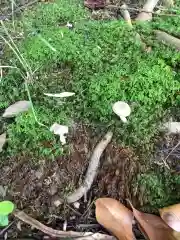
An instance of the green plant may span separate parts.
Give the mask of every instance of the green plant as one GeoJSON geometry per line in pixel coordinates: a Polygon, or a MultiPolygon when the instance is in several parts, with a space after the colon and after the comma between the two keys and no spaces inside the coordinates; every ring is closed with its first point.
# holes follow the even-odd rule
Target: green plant
{"type": "Polygon", "coordinates": [[[152,208],[160,208],[171,204],[178,203],[180,196],[178,192],[178,190],[180,182],[180,176],[178,175],[169,173],[169,172],[162,169],[163,172],[159,171],[160,170],[153,172],[145,173],[138,176],[138,180],[137,183],[142,190],[141,190],[141,194],[143,194],[146,199],[148,205],[152,208]]]}
{"type": "Polygon", "coordinates": [[[8,201],[4,201],[0,202],[0,226],[7,226],[9,221],[8,220],[8,215],[13,212],[14,208],[14,204],[12,202],[8,201]]]}
{"type": "MultiPolygon", "coordinates": [[[[143,52],[138,42],[135,41],[136,32],[130,29],[124,22],[116,21],[107,22],[105,21],[89,21],[87,12],[74,1],[66,1],[60,0],[53,3],[43,4],[39,4],[35,11],[27,12],[24,17],[24,27],[25,39],[17,44],[22,55],[32,69],[38,71],[33,74],[33,80],[28,84],[32,100],[38,110],[38,117],[43,123],[46,114],[53,117],[54,121],[58,123],[59,116],[64,115],[68,122],[75,121],[87,122],[92,125],[101,124],[105,126],[110,126],[116,129],[116,139],[126,144],[130,144],[136,147],[142,147],[151,148],[151,140],[158,131],[158,126],[166,114],[166,109],[177,104],[177,97],[176,93],[179,88],[178,74],[176,71],[175,66],[180,56],[176,51],[154,41],[153,50],[149,53],[143,52]],[[128,124],[123,125],[113,113],[111,106],[116,100],[123,100],[128,102],[131,106],[133,110],[128,124]],[[57,93],[63,90],[75,92],[75,96],[62,105],[56,100],[48,98],[43,95],[46,92],[57,93]],[[67,21],[73,22],[74,28],[70,30],[66,25],[67,21]],[[41,40],[44,39],[48,44],[41,40]]],[[[24,141],[23,133],[29,136],[37,135],[38,128],[35,122],[31,120],[32,113],[29,115],[24,115],[18,118],[8,129],[10,135],[13,141],[9,148],[14,154],[23,150],[16,146],[18,142],[21,143],[20,139],[24,142],[23,151],[33,150],[28,141],[24,141]],[[22,130],[24,124],[26,130],[22,130]],[[21,131],[21,138],[18,132],[21,131]]],[[[12,68],[4,78],[1,85],[1,105],[4,106],[17,100],[27,98],[22,76],[12,68]]],[[[143,33],[148,39],[152,40],[150,36],[154,27],[153,22],[152,25],[143,25],[139,27],[143,33]]],[[[43,138],[47,139],[51,138],[47,130],[43,130],[45,133],[39,133],[41,137],[35,137],[36,141],[34,148],[39,145],[43,138]]],[[[17,58],[11,58],[11,62],[23,72],[24,70],[17,60],[17,58]]],[[[38,152],[35,148],[33,151],[38,152]]],[[[156,22],[158,25],[158,18],[156,22]]]]}
{"type": "MultiPolygon", "coordinates": [[[[46,157],[52,159],[62,154],[62,147],[60,143],[59,137],[54,135],[50,130],[39,125],[35,119],[33,114],[31,111],[16,117],[15,122],[10,125],[7,131],[8,133],[9,141],[8,154],[12,156],[18,153],[26,154],[32,157],[46,157]]],[[[56,121],[61,123],[62,121],[65,122],[65,116],[61,115],[57,116],[49,109],[45,109],[41,107],[35,109],[37,113],[41,122],[49,126],[56,121]]]]}

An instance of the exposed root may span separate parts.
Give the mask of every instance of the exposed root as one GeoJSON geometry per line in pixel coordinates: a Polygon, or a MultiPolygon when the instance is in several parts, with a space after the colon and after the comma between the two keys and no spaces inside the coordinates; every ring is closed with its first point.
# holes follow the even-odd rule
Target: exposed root
{"type": "Polygon", "coordinates": [[[139,13],[136,19],[136,20],[141,21],[148,21],[152,20],[152,13],[155,7],[159,1],[160,0],[147,0],[147,1],[143,7],[142,12],[139,13]]]}
{"type": "Polygon", "coordinates": [[[89,166],[87,171],[86,174],[84,182],[77,190],[66,198],[66,200],[68,203],[72,203],[77,201],[86,194],[89,189],[90,189],[95,177],[96,176],[100,160],[100,158],[103,152],[111,140],[113,135],[113,133],[112,132],[108,132],[103,138],[97,145],[94,150],[92,156],[91,155],[89,166]]]}
{"type": "MultiPolygon", "coordinates": [[[[120,11],[124,19],[130,27],[132,30],[133,26],[131,20],[130,14],[128,10],[128,6],[125,4],[124,4],[120,7],[120,11]]],[[[146,50],[148,49],[146,45],[142,40],[140,35],[138,34],[140,33],[136,33],[136,34],[135,38],[138,43],[139,41],[139,43],[144,51],[148,51],[146,50]]]]}
{"type": "Polygon", "coordinates": [[[96,234],[89,232],[83,233],[81,232],[67,231],[56,230],[49,227],[48,227],[35,219],[29,216],[25,213],[24,212],[17,209],[16,209],[14,213],[13,213],[15,217],[28,224],[32,227],[41,231],[49,236],[57,238],[75,238],[87,240],[101,240],[105,239],[110,240],[115,240],[115,237],[98,233],[94,233],[96,234]]]}
{"type": "Polygon", "coordinates": [[[180,51],[180,39],[177,38],[165,32],[158,30],[153,31],[155,32],[157,40],[162,41],[164,44],[175,47],[176,49],[180,51]]]}
{"type": "Polygon", "coordinates": [[[131,28],[133,27],[132,24],[130,14],[127,8],[127,6],[128,5],[124,4],[120,7],[120,11],[124,19],[131,28]]]}

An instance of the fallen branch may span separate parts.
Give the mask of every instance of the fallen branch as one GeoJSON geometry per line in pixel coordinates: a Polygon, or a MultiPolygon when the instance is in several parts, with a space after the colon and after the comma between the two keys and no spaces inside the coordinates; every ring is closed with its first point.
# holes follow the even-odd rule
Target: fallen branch
{"type": "Polygon", "coordinates": [[[84,182],[75,192],[68,196],[67,196],[66,200],[68,203],[72,203],[77,201],[86,194],[89,189],[90,189],[95,177],[96,176],[100,160],[100,158],[103,152],[111,140],[113,135],[113,133],[112,132],[108,132],[103,138],[97,145],[94,150],[92,155],[90,159],[89,167],[88,167],[84,182]]]}
{"type": "Polygon", "coordinates": [[[153,31],[155,32],[157,40],[162,41],[164,44],[175,47],[176,49],[180,51],[180,39],[177,38],[165,32],[158,30],[153,31]]]}
{"type": "Polygon", "coordinates": [[[147,1],[143,7],[142,12],[139,13],[136,19],[136,20],[141,21],[148,21],[152,20],[152,14],[151,12],[153,11],[159,0],[147,0],[147,1]]]}
{"type": "Polygon", "coordinates": [[[110,240],[116,240],[115,237],[103,234],[98,233],[86,232],[86,233],[70,231],[65,232],[67,231],[56,230],[49,227],[48,227],[35,219],[31,217],[22,211],[16,209],[13,214],[16,217],[22,221],[30,225],[34,228],[37,229],[46,234],[49,236],[57,238],[76,238],[86,240],[105,240],[103,239],[110,240]]]}

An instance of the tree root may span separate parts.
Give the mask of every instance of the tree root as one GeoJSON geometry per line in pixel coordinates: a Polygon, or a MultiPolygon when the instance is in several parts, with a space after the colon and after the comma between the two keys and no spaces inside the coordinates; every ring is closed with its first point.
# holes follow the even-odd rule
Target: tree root
{"type": "Polygon", "coordinates": [[[96,176],[100,160],[100,158],[103,152],[111,140],[113,135],[113,133],[112,132],[108,132],[103,138],[97,145],[94,150],[92,156],[91,155],[89,166],[86,173],[84,182],[75,192],[68,196],[67,196],[66,200],[68,203],[72,203],[77,201],[86,194],[89,189],[90,189],[95,177],[96,176]]]}
{"type": "Polygon", "coordinates": [[[105,240],[103,239],[110,240],[116,240],[115,237],[103,234],[98,233],[86,232],[86,233],[70,231],[65,232],[67,231],[56,230],[49,227],[48,227],[35,219],[31,217],[22,211],[16,209],[13,214],[16,217],[22,221],[41,231],[49,236],[57,238],[76,238],[86,240],[105,240]]]}
{"type": "Polygon", "coordinates": [[[153,31],[155,32],[157,40],[162,41],[164,44],[175,47],[179,52],[180,50],[180,39],[177,38],[165,32],[158,30],[153,31]]]}
{"type": "MultiPolygon", "coordinates": [[[[133,26],[131,20],[130,14],[128,10],[128,6],[125,4],[124,4],[120,7],[120,11],[124,19],[127,23],[132,30],[133,28],[133,26]]],[[[137,42],[141,45],[142,50],[148,52],[149,49],[144,42],[143,42],[139,33],[136,33],[135,38],[137,42]]]]}
{"type": "Polygon", "coordinates": [[[133,28],[131,20],[130,13],[129,12],[126,4],[124,4],[120,7],[120,11],[124,19],[131,28],[133,28]]]}
{"type": "Polygon", "coordinates": [[[159,0],[147,0],[147,1],[143,7],[142,12],[139,13],[136,19],[138,21],[148,21],[152,20],[152,13],[150,13],[154,11],[153,10],[157,4],[159,0]]]}

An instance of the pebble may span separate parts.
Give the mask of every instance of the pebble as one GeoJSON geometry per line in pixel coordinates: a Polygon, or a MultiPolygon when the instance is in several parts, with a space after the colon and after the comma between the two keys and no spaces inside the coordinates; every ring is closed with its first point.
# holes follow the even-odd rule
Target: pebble
{"type": "Polygon", "coordinates": [[[79,209],[80,205],[80,203],[78,202],[74,202],[73,205],[76,209],[79,209]]]}

